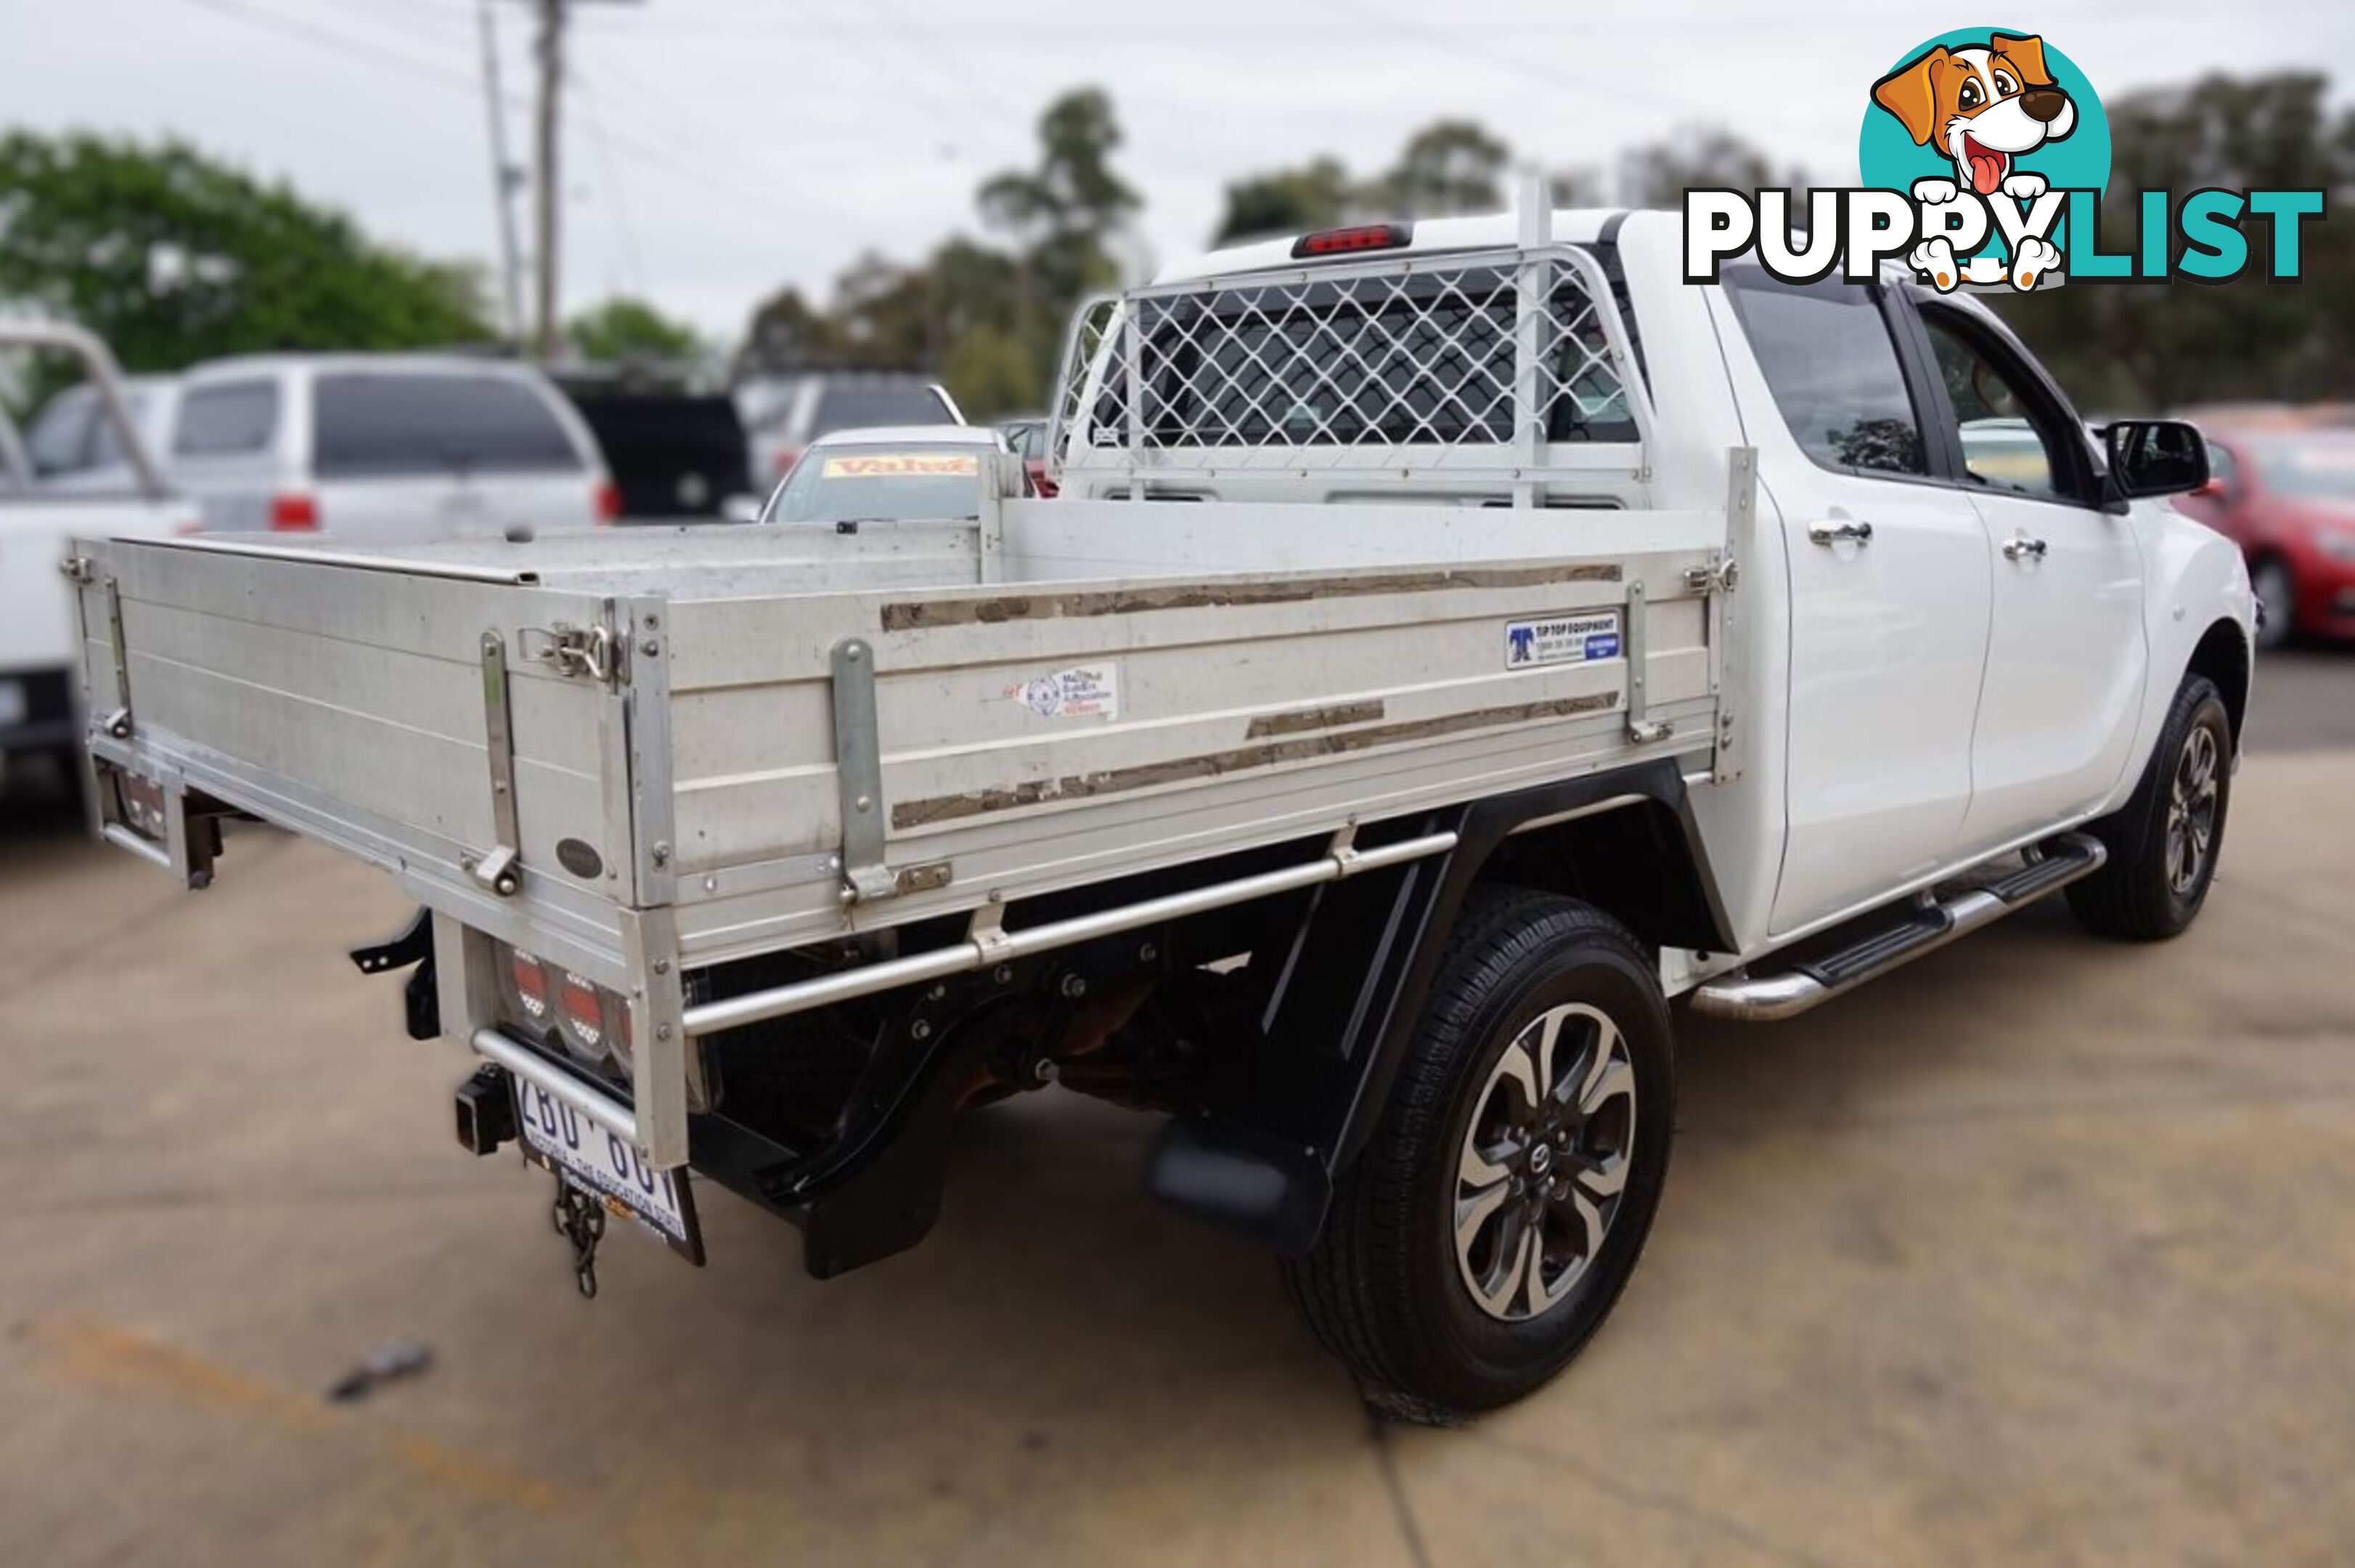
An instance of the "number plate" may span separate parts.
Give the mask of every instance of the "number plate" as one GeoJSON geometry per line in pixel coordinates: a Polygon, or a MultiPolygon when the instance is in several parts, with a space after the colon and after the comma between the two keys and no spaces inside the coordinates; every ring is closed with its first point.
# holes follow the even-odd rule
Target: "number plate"
{"type": "Polygon", "coordinates": [[[642,1149],[534,1084],[514,1077],[518,1127],[527,1147],[527,1158],[602,1200],[608,1209],[636,1220],[692,1262],[701,1264],[705,1259],[687,1170],[663,1171],[649,1167],[642,1149]]]}

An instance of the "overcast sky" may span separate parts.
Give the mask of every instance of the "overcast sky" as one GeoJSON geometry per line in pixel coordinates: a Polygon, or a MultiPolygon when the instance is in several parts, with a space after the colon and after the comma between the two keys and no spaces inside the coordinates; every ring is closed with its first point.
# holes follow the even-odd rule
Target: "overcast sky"
{"type": "MultiPolygon", "coordinates": [[[[1618,149],[1691,123],[1723,123],[1823,177],[1851,180],[1867,85],[1922,37],[1980,22],[2042,32],[2106,92],[2198,75],[2349,60],[2355,7],[2342,0],[2059,0],[2010,17],[1958,7],[1833,0],[1781,16],[1741,0],[1593,5],[1571,0],[581,0],[575,5],[565,155],[564,293],[570,309],[618,291],[642,294],[719,337],[734,337],[758,299],[787,281],[819,295],[862,249],[913,258],[951,229],[975,228],[970,193],[987,174],[1030,158],[1037,111],[1060,90],[1091,82],[1110,91],[1127,137],[1118,165],[1146,198],[1141,246],[1161,259],[1199,248],[1219,214],[1222,184],[1240,174],[1329,151],[1359,168],[1379,167],[1414,127],[1444,114],[1477,116],[1539,165],[1609,165],[1618,149]]],[[[496,253],[474,0],[0,0],[0,123],[178,136],[353,213],[373,235],[432,255],[491,262],[496,253]]],[[[528,153],[532,5],[494,0],[511,155],[528,153]]]]}

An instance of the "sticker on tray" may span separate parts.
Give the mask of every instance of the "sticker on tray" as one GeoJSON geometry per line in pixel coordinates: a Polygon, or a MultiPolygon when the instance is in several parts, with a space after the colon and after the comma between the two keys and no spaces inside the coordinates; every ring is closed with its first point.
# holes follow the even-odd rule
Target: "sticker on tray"
{"type": "Polygon", "coordinates": [[[1611,610],[1508,623],[1505,630],[1505,665],[1509,669],[1578,663],[1619,657],[1621,650],[1620,618],[1618,611],[1611,610]]]}
{"type": "Polygon", "coordinates": [[[826,458],[823,464],[820,477],[827,479],[904,476],[976,475],[979,470],[977,453],[884,453],[826,458]]]}
{"type": "Polygon", "coordinates": [[[1117,719],[1119,706],[1117,665],[1106,664],[1067,668],[1008,685],[1004,695],[1019,701],[1035,715],[1049,719],[1117,719]]]}

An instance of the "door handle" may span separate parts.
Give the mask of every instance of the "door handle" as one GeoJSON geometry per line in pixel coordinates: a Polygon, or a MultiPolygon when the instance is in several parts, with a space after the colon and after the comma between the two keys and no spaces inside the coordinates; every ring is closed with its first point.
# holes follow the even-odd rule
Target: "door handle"
{"type": "Polygon", "coordinates": [[[1869,543],[1873,536],[1873,527],[1869,521],[1823,520],[1808,525],[1808,537],[1813,543],[1828,547],[1843,542],[1851,542],[1860,545],[1869,543]]]}
{"type": "Polygon", "coordinates": [[[2048,546],[2046,540],[2022,536],[2019,536],[2006,541],[2000,549],[2007,559],[2017,561],[2028,559],[2041,560],[2047,553],[2048,546]]]}

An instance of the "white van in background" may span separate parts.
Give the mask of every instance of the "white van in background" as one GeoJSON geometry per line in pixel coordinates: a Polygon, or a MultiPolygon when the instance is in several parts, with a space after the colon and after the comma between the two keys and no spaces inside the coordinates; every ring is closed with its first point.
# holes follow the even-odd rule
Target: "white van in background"
{"type": "Polygon", "coordinates": [[[587,424],[538,369],[521,364],[462,357],[403,354],[301,354],[250,357],[209,362],[186,371],[165,464],[170,481],[199,501],[206,531],[319,531],[372,540],[469,537],[520,538],[610,524],[620,500],[587,424]]]}

